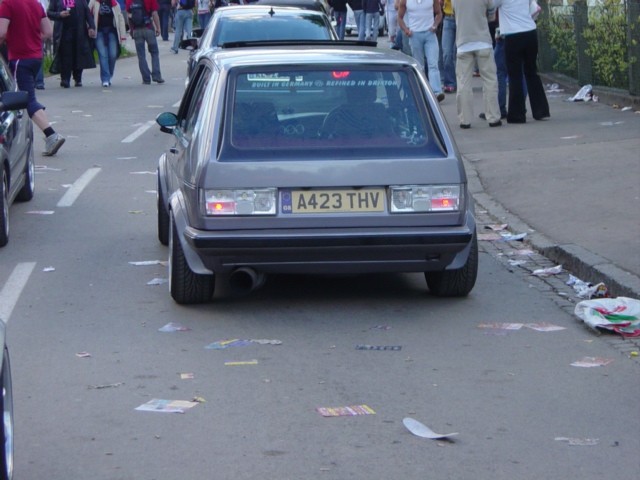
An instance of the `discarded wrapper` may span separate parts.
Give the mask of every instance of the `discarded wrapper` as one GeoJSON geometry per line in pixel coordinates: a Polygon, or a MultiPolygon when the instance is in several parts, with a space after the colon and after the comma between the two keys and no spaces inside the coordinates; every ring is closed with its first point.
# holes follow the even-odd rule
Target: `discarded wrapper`
{"type": "Polygon", "coordinates": [[[556,265],[558,266],[546,268],[534,270],[531,275],[534,275],[544,277],[561,273],[563,271],[562,269],[562,265],[556,265]]]}
{"type": "Polygon", "coordinates": [[[188,331],[191,329],[182,325],[178,323],[171,322],[158,329],[159,332],[169,333],[178,332],[188,331]]]}
{"type": "Polygon", "coordinates": [[[327,417],[350,416],[367,415],[371,415],[376,413],[372,408],[367,405],[356,405],[341,407],[319,407],[316,409],[322,416],[327,417]]]}
{"type": "Polygon", "coordinates": [[[143,411],[148,411],[166,413],[185,413],[185,411],[197,405],[197,402],[178,400],[153,399],[148,402],[139,406],[134,410],[143,411]]]}
{"type": "Polygon", "coordinates": [[[604,366],[608,365],[613,362],[613,359],[609,359],[600,357],[583,357],[582,359],[571,363],[571,366],[588,368],[593,367],[597,367],[604,366]]]}
{"type": "Polygon", "coordinates": [[[568,99],[568,101],[576,102],[583,101],[588,101],[591,99],[592,93],[592,86],[588,84],[582,87],[576,94],[568,99]]]}
{"type": "Polygon", "coordinates": [[[594,297],[606,297],[608,292],[606,285],[602,282],[595,285],[588,282],[583,281],[574,276],[570,274],[567,282],[566,283],[567,285],[572,286],[578,297],[581,298],[590,299],[594,297]]]}
{"type": "Polygon", "coordinates": [[[566,442],[572,446],[591,446],[599,444],[599,439],[591,438],[582,438],[560,437],[556,437],[555,440],[560,441],[566,442]]]}
{"type": "Polygon", "coordinates": [[[437,439],[447,438],[453,436],[458,435],[458,432],[451,433],[445,434],[440,434],[433,431],[428,427],[420,422],[410,417],[405,417],[403,421],[404,426],[413,434],[422,438],[437,439]]]}
{"type": "Polygon", "coordinates": [[[594,329],[612,331],[628,337],[640,337],[640,300],[624,297],[618,297],[614,298],[604,298],[579,301],[573,312],[590,327],[594,329]]]}

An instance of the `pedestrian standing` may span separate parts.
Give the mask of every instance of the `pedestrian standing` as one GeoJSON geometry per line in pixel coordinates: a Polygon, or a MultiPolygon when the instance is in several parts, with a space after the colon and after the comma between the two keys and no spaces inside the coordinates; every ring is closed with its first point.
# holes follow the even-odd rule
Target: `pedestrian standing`
{"type": "Polygon", "coordinates": [[[82,87],[82,75],[84,69],[96,68],[93,52],[93,40],[96,36],[96,28],[94,19],[89,10],[87,0],[50,0],[47,12],[48,17],[54,21],[53,39],[54,55],[49,71],[54,74],[59,73],[61,77],[60,87],[69,88],[72,75],[76,87],[82,87]]]}
{"type": "Polygon", "coordinates": [[[143,84],[148,85],[153,81],[160,84],[165,82],[161,74],[157,38],[160,34],[160,25],[158,13],[158,5],[157,0],[126,0],[127,19],[130,33],[135,43],[138,62],[143,84]],[[145,47],[146,45],[151,57],[152,68],[150,72],[146,58],[145,47]]]}
{"type": "Polygon", "coordinates": [[[424,69],[426,59],[428,70],[429,83],[439,102],[444,100],[438,63],[440,49],[436,33],[438,27],[442,19],[442,12],[439,0],[398,0],[398,27],[408,36],[412,55],[424,69]]]}
{"type": "Polygon", "coordinates": [[[0,46],[6,42],[10,68],[16,80],[18,89],[28,92],[28,99],[27,112],[30,118],[45,135],[45,145],[44,156],[54,156],[65,142],[65,138],[54,130],[45,113],[45,107],[37,101],[35,93],[35,80],[42,63],[42,42],[52,37],[53,31],[51,23],[38,0],[3,0],[0,4],[0,46]]]}
{"type": "Polygon", "coordinates": [[[179,45],[182,39],[183,33],[189,38],[192,36],[193,20],[193,9],[195,5],[195,0],[172,0],[172,5],[176,7],[175,22],[175,33],[173,45],[171,49],[173,53],[178,54],[179,45]]]}
{"type": "Polygon", "coordinates": [[[336,28],[339,40],[344,40],[345,36],[346,23],[347,15],[347,0],[329,0],[329,4],[333,10],[334,17],[336,21],[336,28]]]}
{"type": "Polygon", "coordinates": [[[494,0],[494,6],[499,7],[500,17],[500,34],[504,36],[505,59],[509,80],[509,90],[507,116],[507,123],[526,123],[526,101],[522,82],[518,80],[524,75],[528,93],[533,118],[537,120],[543,120],[550,117],[549,105],[542,82],[537,72],[538,42],[536,24],[531,16],[529,0],[494,0]]]}
{"type": "Polygon", "coordinates": [[[356,25],[358,33],[358,40],[361,41],[365,39],[365,17],[363,9],[363,0],[347,0],[347,2],[353,12],[356,25]]]}
{"type": "Polygon", "coordinates": [[[123,15],[119,3],[115,0],[90,0],[89,8],[93,15],[95,23],[97,27],[97,34],[95,43],[98,54],[100,67],[100,76],[103,87],[110,87],[112,79],[114,74],[116,61],[120,55],[121,47],[121,42],[126,41],[126,30],[123,15]]]}
{"type": "Polygon", "coordinates": [[[444,93],[455,93],[457,88],[456,75],[456,22],[454,10],[452,4],[452,0],[444,0],[443,3],[442,46],[443,73],[444,93]]]}
{"type": "Polygon", "coordinates": [[[198,23],[201,29],[206,28],[211,16],[212,5],[211,0],[197,0],[197,7],[198,23]]]}
{"type": "Polygon", "coordinates": [[[158,0],[159,7],[158,12],[160,22],[161,30],[161,37],[163,41],[169,41],[169,26],[172,9],[171,0],[158,0]]]}
{"type": "Polygon", "coordinates": [[[470,123],[473,116],[473,95],[472,82],[473,72],[476,64],[483,83],[483,91],[484,111],[490,127],[497,127],[502,125],[498,103],[498,89],[496,67],[493,54],[492,41],[488,20],[492,20],[495,16],[495,9],[492,5],[492,0],[453,0],[453,7],[455,11],[457,56],[456,61],[456,75],[458,87],[456,98],[458,116],[460,127],[464,129],[470,128],[470,123]]]}
{"type": "Polygon", "coordinates": [[[386,22],[388,34],[389,43],[389,47],[393,49],[397,49],[398,45],[396,42],[396,35],[398,31],[397,16],[397,12],[394,0],[387,0],[385,7],[386,22]]]}
{"type": "Polygon", "coordinates": [[[380,10],[382,9],[381,0],[363,0],[363,10],[365,18],[364,25],[365,23],[365,35],[364,40],[369,41],[377,42],[379,30],[380,14],[380,10]]]}

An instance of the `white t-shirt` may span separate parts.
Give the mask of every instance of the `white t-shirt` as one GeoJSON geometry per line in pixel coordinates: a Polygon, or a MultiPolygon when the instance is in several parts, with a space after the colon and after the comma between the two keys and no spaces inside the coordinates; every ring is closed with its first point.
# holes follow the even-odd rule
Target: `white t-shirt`
{"type": "Polygon", "coordinates": [[[428,31],[434,26],[434,19],[433,0],[406,0],[406,10],[404,18],[405,23],[410,30],[414,32],[423,32],[428,31]]]}
{"type": "Polygon", "coordinates": [[[536,25],[534,21],[531,17],[529,4],[531,0],[494,0],[494,6],[499,8],[499,16],[500,34],[505,35],[530,31],[536,29],[536,25]]]}

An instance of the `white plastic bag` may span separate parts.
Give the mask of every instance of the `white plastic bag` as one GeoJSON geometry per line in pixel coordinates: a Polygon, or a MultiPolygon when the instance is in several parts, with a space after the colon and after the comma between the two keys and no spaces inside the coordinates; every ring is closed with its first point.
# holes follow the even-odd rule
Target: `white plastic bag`
{"type": "Polygon", "coordinates": [[[606,298],[586,300],[579,302],[574,309],[574,313],[590,327],[596,329],[604,329],[614,331],[624,336],[636,337],[640,335],[640,300],[624,297],[618,297],[616,298],[606,298]]]}

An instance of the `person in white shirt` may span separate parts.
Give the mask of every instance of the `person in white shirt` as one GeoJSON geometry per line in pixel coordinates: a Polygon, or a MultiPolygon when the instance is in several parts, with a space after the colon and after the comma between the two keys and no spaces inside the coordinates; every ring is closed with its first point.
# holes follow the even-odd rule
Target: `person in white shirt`
{"type": "Polygon", "coordinates": [[[408,36],[412,55],[424,68],[426,58],[429,83],[439,102],[444,100],[438,63],[440,47],[436,33],[437,28],[442,20],[442,14],[440,0],[398,0],[398,27],[408,36]]]}
{"type": "MultiPolygon", "coordinates": [[[[535,21],[531,18],[530,7],[530,0],[494,0],[494,6],[499,7],[500,17],[500,33],[504,37],[505,57],[508,75],[510,79],[522,79],[523,70],[533,118],[537,120],[543,120],[550,117],[549,105],[542,82],[537,72],[538,39],[535,21]]],[[[526,113],[525,96],[522,81],[510,81],[507,114],[507,123],[526,123],[526,113]]]]}

